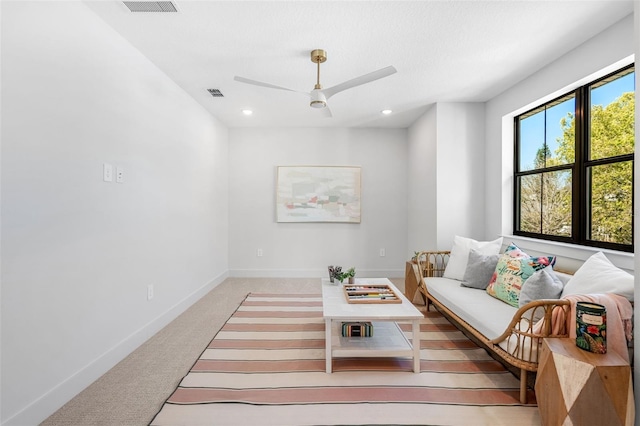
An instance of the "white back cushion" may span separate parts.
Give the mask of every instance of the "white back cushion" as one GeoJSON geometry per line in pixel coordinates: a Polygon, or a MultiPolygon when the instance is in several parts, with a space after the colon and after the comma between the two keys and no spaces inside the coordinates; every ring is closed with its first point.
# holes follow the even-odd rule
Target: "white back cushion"
{"type": "Polygon", "coordinates": [[[462,281],[466,270],[470,249],[476,250],[479,254],[488,255],[498,254],[501,248],[503,239],[501,237],[495,240],[486,242],[480,242],[466,237],[455,236],[449,259],[443,275],[446,278],[462,281]]]}
{"type": "Polygon", "coordinates": [[[576,271],[572,278],[568,281],[563,290],[561,297],[574,294],[591,294],[612,293],[620,295],[633,302],[634,298],[634,276],[618,268],[610,262],[608,258],[602,252],[598,252],[587,259],[583,265],[576,271]]]}

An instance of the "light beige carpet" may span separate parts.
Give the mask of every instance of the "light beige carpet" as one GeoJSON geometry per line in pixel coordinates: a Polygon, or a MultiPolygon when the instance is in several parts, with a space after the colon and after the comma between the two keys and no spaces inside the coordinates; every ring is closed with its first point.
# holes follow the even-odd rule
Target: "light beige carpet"
{"type": "MultiPolygon", "coordinates": [[[[167,398],[173,391],[211,340],[250,292],[310,293],[320,291],[320,278],[228,278],[159,332],[43,422],[43,426],[127,426],[148,425],[167,398]]],[[[394,280],[396,286],[403,286],[403,280],[394,280]]]]}
{"type": "MultiPolygon", "coordinates": [[[[248,296],[207,347],[153,420],[152,425],[286,425],[357,424],[538,425],[540,421],[536,404],[519,404],[519,381],[436,312],[427,312],[420,326],[421,350],[421,373],[412,373],[412,360],[404,358],[336,358],[333,363],[334,373],[328,375],[324,370],[324,326],[322,316],[322,300],[320,294],[253,294],[248,296]]],[[[406,336],[411,338],[411,326],[407,324],[401,327],[406,336]]]]}

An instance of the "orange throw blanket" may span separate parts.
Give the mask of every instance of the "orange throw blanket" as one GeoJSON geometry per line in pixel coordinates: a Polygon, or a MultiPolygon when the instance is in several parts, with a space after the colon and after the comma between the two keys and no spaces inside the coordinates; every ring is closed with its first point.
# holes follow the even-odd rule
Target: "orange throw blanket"
{"type": "MultiPolygon", "coordinates": [[[[600,304],[606,307],[607,322],[606,333],[607,347],[607,351],[614,351],[629,363],[629,353],[627,344],[632,338],[632,322],[633,308],[630,302],[624,297],[610,293],[605,294],[578,294],[565,296],[563,299],[571,302],[571,311],[566,317],[566,323],[562,324],[562,318],[561,311],[559,307],[554,310],[552,317],[552,330],[554,334],[559,334],[568,329],[570,338],[576,339],[576,302],[590,302],[600,304]]],[[[534,327],[534,332],[541,333],[543,320],[542,319],[534,327]]]]}

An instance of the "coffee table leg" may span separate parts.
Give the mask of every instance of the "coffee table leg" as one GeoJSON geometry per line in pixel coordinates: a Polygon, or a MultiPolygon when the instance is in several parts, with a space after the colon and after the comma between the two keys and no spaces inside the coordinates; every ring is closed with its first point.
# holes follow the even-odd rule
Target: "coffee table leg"
{"type": "Polygon", "coordinates": [[[414,373],[420,373],[420,331],[419,320],[412,320],[412,344],[413,348],[414,368],[414,373]]]}
{"type": "Polygon", "coordinates": [[[326,373],[332,373],[332,319],[325,319],[325,346],[326,356],[325,354],[326,362],[326,373]]]}

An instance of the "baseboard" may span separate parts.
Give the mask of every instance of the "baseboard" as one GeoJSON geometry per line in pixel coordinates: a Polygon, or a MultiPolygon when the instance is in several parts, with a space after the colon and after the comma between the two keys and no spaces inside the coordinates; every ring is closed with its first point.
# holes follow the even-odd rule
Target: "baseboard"
{"type": "Polygon", "coordinates": [[[46,393],[12,417],[3,422],[2,426],[10,426],[33,425],[39,424],[131,353],[151,337],[227,278],[229,273],[225,272],[204,285],[171,307],[166,311],[136,331],[99,357],[46,393]]]}
{"type": "MultiPolygon", "coordinates": [[[[323,278],[328,277],[328,270],[310,269],[232,269],[228,272],[230,277],[243,278],[323,278]]],[[[358,269],[356,278],[371,277],[404,278],[405,274],[404,269],[372,270],[362,270],[358,269]]]]}

